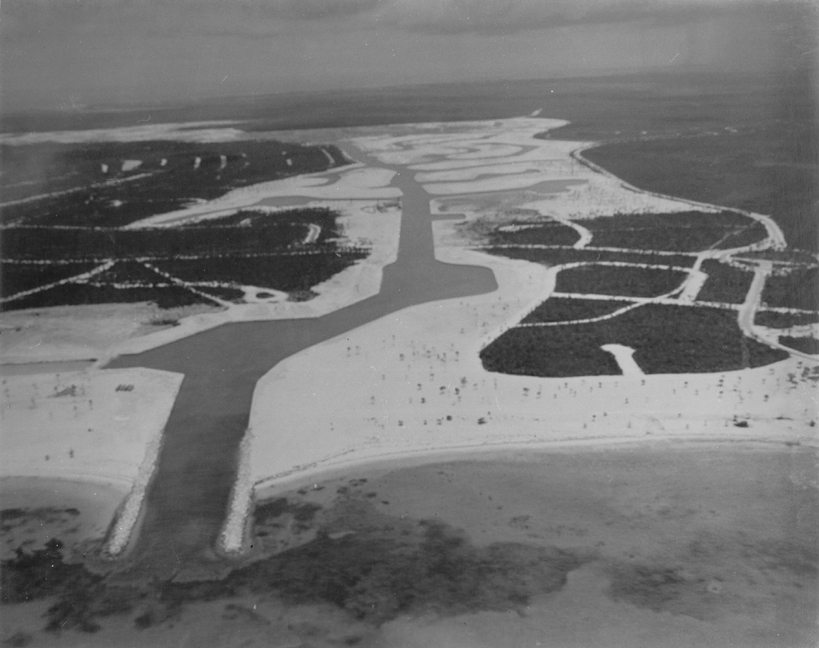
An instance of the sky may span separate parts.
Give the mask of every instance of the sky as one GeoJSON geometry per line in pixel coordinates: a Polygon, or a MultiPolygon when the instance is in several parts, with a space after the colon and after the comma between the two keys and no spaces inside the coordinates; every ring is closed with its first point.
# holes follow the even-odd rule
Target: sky
{"type": "MultiPolygon", "coordinates": [[[[690,66],[741,72],[774,68],[794,58],[793,34],[801,21],[791,8],[814,0],[5,0],[0,7],[0,86],[3,108],[81,109],[90,105],[189,100],[221,96],[481,80],[544,78],[647,69],[680,69],[690,66]]],[[[803,58],[817,55],[802,43],[795,55],[803,58]]]]}

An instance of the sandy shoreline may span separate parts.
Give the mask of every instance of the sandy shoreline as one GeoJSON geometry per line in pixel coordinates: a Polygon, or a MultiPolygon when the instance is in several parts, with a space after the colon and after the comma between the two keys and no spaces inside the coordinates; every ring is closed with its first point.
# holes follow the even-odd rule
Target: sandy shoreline
{"type": "Polygon", "coordinates": [[[98,544],[102,542],[118,509],[122,506],[130,490],[125,485],[113,483],[105,479],[95,480],[87,477],[82,480],[74,480],[38,477],[2,477],[0,481],[0,499],[3,511],[3,527],[2,560],[14,557],[14,550],[20,547],[27,551],[39,549],[50,539],[58,539],[63,542],[68,557],[72,557],[90,541],[98,544]],[[14,514],[15,509],[19,511],[19,515],[14,514]]]}
{"type": "MultiPolygon", "coordinates": [[[[138,517],[140,508],[158,456],[164,428],[183,378],[177,374],[146,369],[90,370],[56,373],[11,375],[2,377],[0,423],[3,431],[0,479],[51,479],[61,483],[85,482],[126,494],[113,509],[103,507],[106,514],[111,516],[105,522],[106,531],[112,524],[106,547],[107,553],[116,554],[125,547],[138,517]]],[[[3,492],[3,507],[9,507],[3,492]]]]}

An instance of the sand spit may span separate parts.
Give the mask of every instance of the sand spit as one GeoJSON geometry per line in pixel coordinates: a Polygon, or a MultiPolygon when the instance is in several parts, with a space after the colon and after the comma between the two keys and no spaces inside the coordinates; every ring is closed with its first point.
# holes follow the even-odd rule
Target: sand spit
{"type": "Polygon", "coordinates": [[[247,139],[247,134],[243,131],[230,127],[240,122],[226,120],[155,124],[107,129],[95,129],[72,131],[35,132],[22,134],[8,134],[0,135],[0,143],[12,145],[25,145],[51,142],[65,144],[75,144],[112,141],[119,142],[130,142],[160,140],[166,140],[205,143],[231,141],[238,139],[247,139]]]}
{"type": "Polygon", "coordinates": [[[114,555],[123,549],[137,518],[147,484],[153,471],[161,442],[161,436],[183,377],[177,374],[147,369],[128,369],[6,376],[2,378],[2,407],[0,411],[0,426],[3,431],[3,451],[0,460],[0,478],[30,477],[78,481],[108,485],[128,492],[108,541],[107,550],[114,555]]]}

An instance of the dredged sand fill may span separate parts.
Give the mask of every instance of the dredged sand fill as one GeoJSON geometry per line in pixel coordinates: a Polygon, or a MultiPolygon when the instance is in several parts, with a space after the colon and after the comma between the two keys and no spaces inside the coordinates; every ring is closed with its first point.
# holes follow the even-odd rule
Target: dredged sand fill
{"type": "MultiPolygon", "coordinates": [[[[182,375],[146,369],[92,370],[51,374],[30,374],[3,376],[0,415],[2,434],[2,457],[0,461],[0,475],[3,479],[48,478],[56,484],[75,481],[99,484],[126,493],[107,544],[109,553],[117,553],[123,549],[134,526],[160,447],[162,433],[182,380],[182,375]]],[[[54,489],[58,500],[61,496],[58,489],[54,489]]],[[[3,508],[9,507],[3,496],[3,508]]]]}

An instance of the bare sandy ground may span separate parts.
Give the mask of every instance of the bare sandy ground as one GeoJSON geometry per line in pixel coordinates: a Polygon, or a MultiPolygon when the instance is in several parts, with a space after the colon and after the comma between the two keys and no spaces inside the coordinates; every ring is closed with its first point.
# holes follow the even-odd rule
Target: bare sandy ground
{"type": "Polygon", "coordinates": [[[56,307],[0,313],[0,362],[13,364],[60,361],[95,359],[107,356],[110,348],[128,339],[144,337],[173,327],[179,320],[199,314],[218,311],[219,307],[202,305],[168,309],[162,309],[151,303],[135,303],[56,307]]]}
{"type": "MultiPolygon", "coordinates": [[[[2,431],[2,453],[0,457],[0,478],[48,478],[56,485],[74,481],[100,484],[102,492],[110,488],[127,494],[108,541],[107,550],[115,554],[123,549],[137,518],[140,506],[158,454],[163,430],[183,377],[177,374],[146,369],[92,370],[75,372],[2,376],[2,393],[0,397],[0,427],[2,431]]],[[[14,487],[1,491],[3,508],[8,508],[6,494],[13,499],[14,487]]],[[[53,491],[57,500],[62,497],[58,487],[53,491]]],[[[104,515],[86,511],[84,504],[83,515],[104,515]]],[[[110,507],[103,506],[103,511],[111,513],[110,507]]],[[[105,523],[106,529],[111,520],[110,516],[105,523]]]]}

